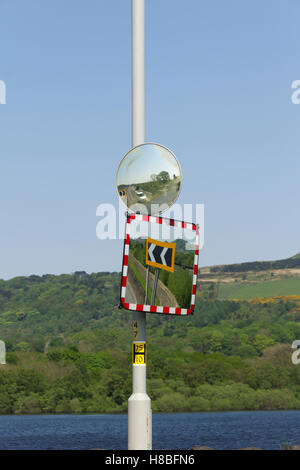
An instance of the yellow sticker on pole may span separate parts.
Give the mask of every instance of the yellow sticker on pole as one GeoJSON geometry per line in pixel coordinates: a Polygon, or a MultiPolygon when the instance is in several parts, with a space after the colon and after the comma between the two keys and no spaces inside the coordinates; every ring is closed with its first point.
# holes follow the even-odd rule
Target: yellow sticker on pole
{"type": "Polygon", "coordinates": [[[140,365],[146,364],[146,343],[144,342],[133,342],[133,355],[132,353],[133,364],[140,365]]]}
{"type": "Polygon", "coordinates": [[[133,323],[133,333],[134,339],[137,339],[138,338],[139,330],[139,324],[138,320],[135,320],[133,323]]]}

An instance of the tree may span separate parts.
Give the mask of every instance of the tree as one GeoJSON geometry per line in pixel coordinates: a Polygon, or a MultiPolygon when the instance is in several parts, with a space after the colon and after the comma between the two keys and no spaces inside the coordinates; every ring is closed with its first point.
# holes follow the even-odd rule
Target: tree
{"type": "Polygon", "coordinates": [[[163,183],[170,181],[170,177],[168,172],[166,171],[161,171],[157,176],[157,181],[161,182],[165,182],[163,183]]]}

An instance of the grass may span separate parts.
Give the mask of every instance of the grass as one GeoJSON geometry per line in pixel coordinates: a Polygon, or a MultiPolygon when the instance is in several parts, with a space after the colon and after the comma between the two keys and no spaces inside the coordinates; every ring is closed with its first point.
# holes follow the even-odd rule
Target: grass
{"type": "Polygon", "coordinates": [[[284,295],[300,295],[300,277],[297,277],[289,279],[285,279],[274,281],[268,281],[251,284],[243,283],[232,283],[219,286],[219,292],[218,297],[220,300],[227,299],[234,299],[247,300],[258,297],[264,297],[266,298],[284,295]]]}

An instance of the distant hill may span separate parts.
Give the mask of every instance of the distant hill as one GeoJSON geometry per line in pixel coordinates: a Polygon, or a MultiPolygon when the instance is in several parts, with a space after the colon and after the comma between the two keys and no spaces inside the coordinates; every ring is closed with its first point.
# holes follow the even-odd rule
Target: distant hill
{"type": "Polygon", "coordinates": [[[279,269],[296,268],[300,268],[300,253],[288,258],[274,261],[259,261],[239,263],[233,264],[223,265],[219,265],[210,267],[210,272],[214,273],[223,272],[228,272],[233,273],[237,272],[258,271],[275,270],[279,269]]]}
{"type": "MultiPolygon", "coordinates": [[[[209,280],[200,279],[194,314],[183,318],[176,315],[147,314],[147,340],[148,344],[147,367],[147,385],[154,412],[206,411],[300,409],[300,369],[291,362],[291,343],[300,338],[300,301],[297,297],[250,301],[236,301],[239,292],[243,292],[242,298],[249,298],[247,289],[256,289],[255,296],[279,292],[276,282],[281,282],[276,271],[232,272],[208,273],[209,280]],[[219,295],[223,288],[227,289],[222,300],[219,295]]],[[[0,280],[0,338],[6,342],[7,364],[0,367],[0,414],[67,413],[105,413],[126,412],[132,388],[131,348],[132,344],[132,313],[119,308],[120,274],[104,272],[89,274],[81,271],[71,274],[18,277],[6,281],[0,280]]],[[[296,290],[300,285],[299,278],[284,273],[290,293],[292,281],[296,290]]],[[[286,291],[282,278],[281,293],[286,291]]]]}
{"type": "Polygon", "coordinates": [[[300,252],[290,258],[272,261],[260,261],[248,262],[236,264],[222,265],[200,268],[199,273],[200,286],[203,291],[208,290],[209,298],[216,298],[222,300],[236,299],[241,300],[249,300],[257,298],[271,298],[283,296],[300,296],[300,252]]]}

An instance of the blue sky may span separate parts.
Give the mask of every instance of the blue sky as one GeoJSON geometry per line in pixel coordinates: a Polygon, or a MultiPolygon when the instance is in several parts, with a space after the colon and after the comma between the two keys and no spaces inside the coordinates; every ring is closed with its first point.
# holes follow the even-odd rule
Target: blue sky
{"type": "MultiPolygon", "coordinates": [[[[300,105],[291,104],[292,81],[300,79],[300,6],[298,0],[204,0],[146,0],[147,50],[147,141],[157,142],[171,149],[179,159],[183,173],[183,187],[178,203],[205,204],[205,244],[200,253],[200,266],[224,263],[284,258],[300,251],[299,189],[300,160],[300,105]]],[[[89,272],[120,270],[122,241],[100,240],[96,236],[96,207],[102,203],[119,204],[114,182],[117,167],[122,157],[131,147],[131,0],[26,0],[0,0],[0,77],[7,85],[7,105],[0,105],[0,279],[21,275],[72,272],[79,269],[89,272]]]]}

